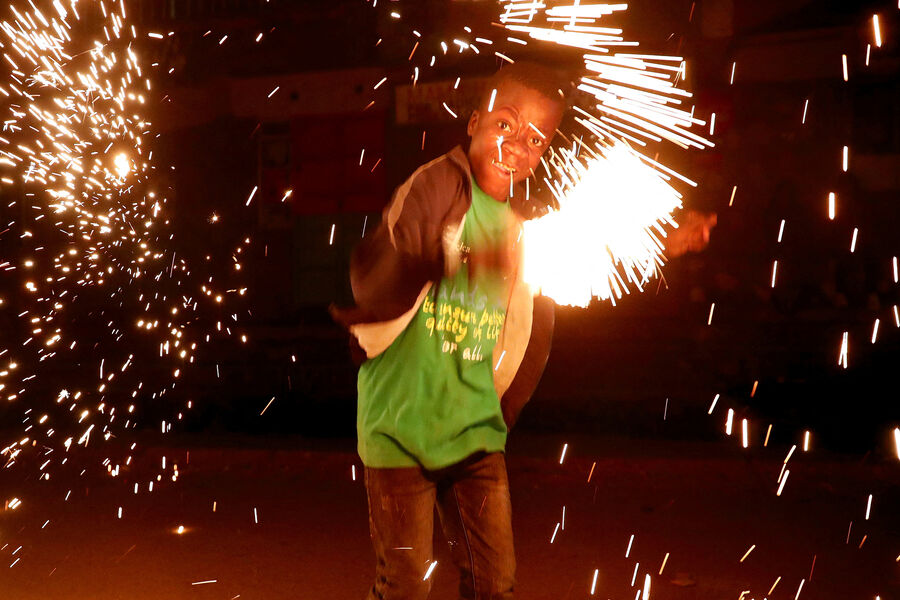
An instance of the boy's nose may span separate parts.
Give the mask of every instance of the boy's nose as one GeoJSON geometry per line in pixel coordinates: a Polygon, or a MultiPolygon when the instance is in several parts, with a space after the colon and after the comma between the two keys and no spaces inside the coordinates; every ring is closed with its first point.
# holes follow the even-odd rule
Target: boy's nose
{"type": "Polygon", "coordinates": [[[525,155],[525,145],[520,141],[518,136],[505,138],[503,141],[502,147],[504,152],[512,154],[519,158],[525,155]]]}

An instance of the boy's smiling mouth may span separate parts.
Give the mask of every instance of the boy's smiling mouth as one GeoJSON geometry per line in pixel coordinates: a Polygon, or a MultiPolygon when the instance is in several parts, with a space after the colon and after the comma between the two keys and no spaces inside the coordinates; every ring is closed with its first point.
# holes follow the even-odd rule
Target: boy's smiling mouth
{"type": "Polygon", "coordinates": [[[492,165],[497,167],[503,171],[508,174],[514,174],[517,169],[504,163],[497,160],[498,159],[492,159],[492,165]]]}

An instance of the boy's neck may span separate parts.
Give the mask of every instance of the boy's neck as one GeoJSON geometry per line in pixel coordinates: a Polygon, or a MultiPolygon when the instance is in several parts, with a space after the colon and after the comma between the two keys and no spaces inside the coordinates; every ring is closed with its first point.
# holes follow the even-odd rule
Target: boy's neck
{"type": "Polygon", "coordinates": [[[496,201],[502,203],[507,203],[509,196],[509,190],[505,189],[501,192],[492,193],[480,185],[477,180],[473,173],[472,179],[475,184],[484,194],[496,201]]]}

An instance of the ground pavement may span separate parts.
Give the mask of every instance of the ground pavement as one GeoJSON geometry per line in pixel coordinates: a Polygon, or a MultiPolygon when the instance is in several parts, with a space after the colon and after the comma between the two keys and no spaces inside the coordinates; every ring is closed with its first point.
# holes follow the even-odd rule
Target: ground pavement
{"type": "MultiPolygon", "coordinates": [[[[509,458],[518,564],[518,600],[592,598],[634,600],[650,574],[650,597],[656,600],[767,598],[848,599],[900,598],[900,462],[890,457],[851,457],[798,450],[789,462],[790,475],[780,498],[775,491],[787,448],[740,448],[733,438],[713,443],[521,434],[511,435],[509,458]],[[867,521],[868,494],[874,499],[867,521]]],[[[18,494],[21,506],[0,512],[0,600],[215,600],[362,599],[373,575],[373,556],[369,546],[364,489],[352,440],[311,441],[297,438],[226,440],[200,436],[138,450],[134,461],[116,476],[59,476],[40,484],[11,469],[0,477],[0,502],[18,494]],[[167,476],[155,481],[164,455],[167,476]],[[178,481],[170,481],[177,462],[178,481]]],[[[445,547],[437,545],[433,600],[455,599],[455,577],[445,547]]]]}

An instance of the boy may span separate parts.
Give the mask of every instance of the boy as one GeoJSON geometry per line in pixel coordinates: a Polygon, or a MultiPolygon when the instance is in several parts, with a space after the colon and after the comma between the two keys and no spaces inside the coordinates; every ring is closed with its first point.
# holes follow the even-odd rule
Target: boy
{"type": "MultiPolygon", "coordinates": [[[[358,350],[366,355],[358,376],[358,450],[364,464],[371,536],[377,560],[375,582],[368,595],[369,600],[419,600],[429,596],[435,507],[460,575],[460,597],[479,600],[512,598],[515,570],[509,489],[503,452],[507,433],[536,386],[548,358],[553,324],[553,303],[533,296],[521,278],[520,230],[522,221],[546,210],[519,185],[534,173],[560,122],[565,106],[563,83],[552,69],[518,62],[499,71],[488,86],[491,91],[472,114],[467,129],[470,142],[466,153],[459,147],[419,168],[394,194],[377,229],[355,250],[351,266],[351,284],[357,308],[333,313],[350,330],[358,350]]],[[[708,225],[701,236],[708,239],[708,225]]]]}

